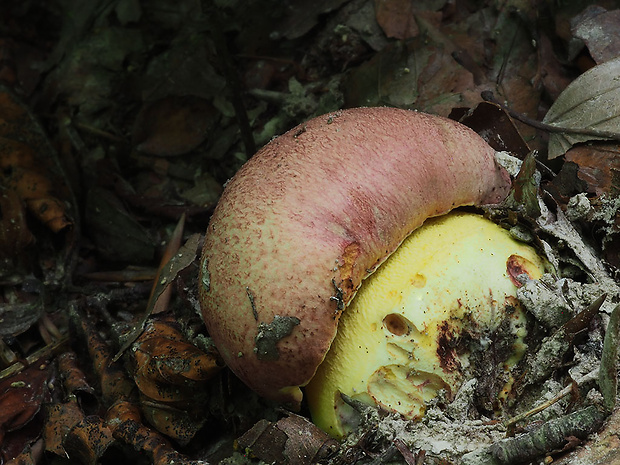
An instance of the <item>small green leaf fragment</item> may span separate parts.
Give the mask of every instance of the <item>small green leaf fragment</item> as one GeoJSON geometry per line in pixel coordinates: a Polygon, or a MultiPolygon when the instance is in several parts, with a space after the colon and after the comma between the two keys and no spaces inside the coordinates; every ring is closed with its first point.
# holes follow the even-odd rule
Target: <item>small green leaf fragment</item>
{"type": "Polygon", "coordinates": [[[610,412],[613,410],[616,404],[617,388],[618,379],[617,378],[617,364],[619,348],[620,316],[620,304],[612,311],[605,335],[598,380],[602,395],[605,408],[610,412]]]}

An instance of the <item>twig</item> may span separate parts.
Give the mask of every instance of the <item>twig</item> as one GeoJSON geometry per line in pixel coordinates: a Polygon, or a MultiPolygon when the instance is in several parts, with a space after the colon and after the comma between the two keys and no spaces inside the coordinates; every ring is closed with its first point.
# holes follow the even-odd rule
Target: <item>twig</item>
{"type": "Polygon", "coordinates": [[[565,133],[578,134],[600,138],[612,139],[620,141],[620,133],[612,131],[607,131],[590,128],[576,128],[566,127],[548,124],[540,121],[535,120],[527,116],[512,109],[501,103],[496,99],[491,91],[482,91],[481,96],[485,101],[493,103],[497,105],[508,113],[512,117],[525,124],[544,131],[552,133],[565,133]]]}
{"type": "MultiPolygon", "coordinates": [[[[104,130],[95,127],[86,123],[81,122],[77,121],[68,121],[67,125],[68,127],[67,131],[69,135],[73,135],[72,142],[73,142],[77,139],[73,132],[71,126],[71,122],[77,128],[96,136],[114,142],[127,145],[129,144],[129,141],[126,139],[104,130]]],[[[78,146],[81,144],[73,144],[78,146]]]]}
{"type": "Polygon", "coordinates": [[[41,359],[50,357],[55,354],[59,353],[61,348],[62,348],[67,344],[69,340],[68,336],[65,336],[60,339],[36,351],[26,358],[25,361],[19,361],[6,368],[0,372],[0,380],[16,374],[28,366],[32,365],[41,359]]]}
{"type": "MultiPolygon", "coordinates": [[[[558,394],[551,399],[535,407],[528,411],[518,415],[504,422],[504,426],[509,427],[544,410],[570,394],[574,388],[572,384],[562,389],[558,394]]],[[[578,380],[576,382],[578,386],[597,379],[599,374],[599,369],[598,367],[593,370],[582,377],[578,380]]]]}
{"type": "MultiPolygon", "coordinates": [[[[584,439],[593,432],[598,430],[608,415],[594,406],[590,406],[583,409],[547,422],[534,430],[516,437],[501,440],[492,445],[485,451],[493,460],[492,464],[511,465],[517,463],[529,462],[539,456],[553,450],[560,449],[565,445],[569,436],[574,436],[580,439],[584,439]]],[[[464,455],[462,463],[467,464],[471,463],[464,455]]]]}

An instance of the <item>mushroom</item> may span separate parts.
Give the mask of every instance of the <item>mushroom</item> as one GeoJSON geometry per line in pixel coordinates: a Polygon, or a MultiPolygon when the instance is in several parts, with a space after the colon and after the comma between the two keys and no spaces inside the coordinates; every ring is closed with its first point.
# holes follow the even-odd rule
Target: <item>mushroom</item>
{"type": "Polygon", "coordinates": [[[207,328],[228,367],[259,395],[298,410],[302,397],[301,388],[312,379],[336,335],[341,314],[346,311],[363,282],[428,218],[442,215],[459,206],[493,204],[503,201],[511,186],[508,174],[495,163],[494,150],[471,130],[452,120],[418,112],[389,108],[355,108],[319,116],[272,140],[244,165],[227,184],[207,229],[200,268],[199,291],[202,313],[207,328]]]}
{"type": "Polygon", "coordinates": [[[427,402],[437,396],[439,390],[444,390],[446,400],[450,401],[466,379],[473,378],[481,372],[497,374],[499,390],[502,398],[508,394],[512,383],[511,370],[526,351],[527,315],[516,296],[520,275],[526,274],[528,279],[540,279],[546,264],[533,248],[512,238],[509,232],[476,213],[452,212],[429,220],[411,234],[377,271],[365,281],[340,320],[337,334],[325,358],[305,390],[314,424],[336,437],[343,437],[357,427],[359,416],[351,405],[356,401],[402,414],[407,419],[417,419],[424,415],[427,402]],[[483,353],[490,350],[493,355],[486,358],[483,353]]]}

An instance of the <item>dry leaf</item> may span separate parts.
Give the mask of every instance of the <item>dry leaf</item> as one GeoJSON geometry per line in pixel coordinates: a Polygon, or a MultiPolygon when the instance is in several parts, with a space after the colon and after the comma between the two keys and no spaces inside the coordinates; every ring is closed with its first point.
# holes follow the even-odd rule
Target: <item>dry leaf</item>
{"type": "MultiPolygon", "coordinates": [[[[587,18],[572,27],[573,34],[578,38],[584,41],[590,54],[597,64],[600,64],[620,56],[620,10],[615,10],[611,11],[604,11],[587,18]]],[[[589,8],[597,8],[594,5],[589,8]]]]}
{"type": "Polygon", "coordinates": [[[5,462],[6,465],[37,465],[41,463],[43,459],[44,453],[44,443],[42,439],[38,439],[37,441],[30,445],[25,448],[23,452],[14,458],[5,462]]]}
{"type": "MultiPolygon", "coordinates": [[[[26,331],[41,318],[45,311],[43,296],[34,292],[30,293],[19,290],[11,289],[8,285],[4,297],[0,302],[0,335],[1,337],[18,335],[26,331]]],[[[33,285],[37,291],[41,291],[39,281],[32,280],[28,283],[33,285]]]]}
{"type": "Polygon", "coordinates": [[[140,391],[140,406],[145,417],[155,429],[182,444],[189,442],[206,421],[207,416],[204,408],[206,399],[201,393],[206,392],[205,382],[219,372],[222,366],[216,354],[204,352],[188,342],[181,331],[177,322],[171,319],[150,321],[141,337],[136,341],[131,352],[135,367],[134,380],[140,391]]]}
{"type": "Polygon", "coordinates": [[[78,399],[81,407],[92,412],[97,410],[99,402],[94,389],[90,386],[85,374],[80,367],[77,354],[71,350],[63,353],[57,358],[58,368],[65,393],[72,398],[78,399]]]}
{"type": "Polygon", "coordinates": [[[288,464],[307,465],[314,464],[328,456],[337,446],[337,442],[304,417],[290,413],[287,417],[281,419],[274,423],[264,420],[258,422],[237,440],[238,446],[243,449],[247,449],[255,456],[264,461],[279,464],[288,464]]]}
{"type": "Polygon", "coordinates": [[[620,172],[620,145],[613,145],[591,144],[593,145],[579,146],[575,147],[567,152],[565,158],[567,162],[574,162],[577,166],[577,177],[586,184],[584,192],[593,193],[598,196],[605,194],[610,195],[616,190],[620,190],[620,185],[614,185],[614,174],[617,177],[620,172]]]}
{"type": "Polygon", "coordinates": [[[165,267],[178,251],[180,247],[183,236],[183,232],[185,223],[185,215],[183,212],[171,236],[160,260],[160,265],[157,272],[147,307],[147,308],[152,309],[151,314],[157,314],[167,310],[170,299],[172,295],[172,287],[168,286],[160,293],[158,298],[154,299],[154,295],[157,284],[160,280],[165,267]]]}
{"type": "Polygon", "coordinates": [[[129,379],[120,362],[113,362],[111,349],[90,322],[88,316],[80,315],[81,328],[86,339],[89,353],[95,371],[100,381],[103,400],[104,404],[110,404],[116,401],[130,398],[136,386],[129,379]]]}
{"type": "Polygon", "coordinates": [[[118,360],[131,344],[141,335],[144,330],[145,325],[152,312],[154,304],[165,291],[174,281],[178,274],[194,262],[200,238],[200,234],[193,234],[171,259],[165,265],[160,271],[149,299],[149,305],[145,312],[134,326],[132,330],[126,333],[121,336],[121,347],[115,356],[114,361],[118,360]]]}
{"type": "Polygon", "coordinates": [[[18,374],[3,380],[0,384],[0,445],[6,432],[14,431],[26,425],[39,411],[48,394],[47,385],[47,380],[49,376],[49,365],[34,364],[18,374]]]}
{"type": "Polygon", "coordinates": [[[141,411],[147,421],[151,425],[158,431],[182,445],[187,444],[203,426],[208,417],[204,409],[196,408],[178,408],[169,404],[154,401],[141,395],[140,405],[141,411]]]}
{"type": "Polygon", "coordinates": [[[217,120],[217,112],[207,100],[194,96],[174,97],[174,96],[145,104],[137,117],[133,130],[133,141],[137,146],[138,150],[152,155],[163,156],[176,156],[189,152],[205,141],[211,129],[217,120]]]}
{"type": "Polygon", "coordinates": [[[463,93],[474,87],[472,74],[464,68],[458,65],[441,44],[429,39],[419,37],[407,42],[393,42],[372,58],[351,71],[348,76],[344,94],[346,106],[357,106],[390,105],[400,107],[412,107],[433,113],[447,115],[454,106],[465,103],[463,93]]]}
{"type": "Polygon", "coordinates": [[[573,145],[577,143],[600,139],[620,138],[620,57],[592,68],[573,81],[560,95],[549,110],[543,122],[559,130],[550,134],[548,154],[548,158],[552,159],[562,155],[573,145]]]}
{"type": "Polygon", "coordinates": [[[507,151],[523,160],[531,151],[517,129],[507,112],[498,105],[490,102],[481,102],[472,111],[465,108],[459,108],[453,109],[450,118],[454,119],[464,124],[472,129],[480,135],[490,145],[497,151],[507,151]]]}
{"type": "Polygon", "coordinates": [[[45,441],[46,451],[54,453],[62,457],[66,457],[66,452],[64,446],[64,440],[69,431],[85,417],[76,398],[72,398],[65,403],[58,403],[52,404],[47,407],[47,420],[44,427],[43,434],[45,441]]]}
{"type": "MultiPolygon", "coordinates": [[[[292,1],[286,12],[286,17],[277,24],[277,34],[291,40],[301,37],[307,33],[319,23],[321,16],[338,8],[348,0],[317,0],[310,2],[302,0],[292,1]]],[[[250,8],[251,4],[247,3],[243,8],[250,8]]],[[[260,12],[255,10],[255,14],[260,12]]],[[[260,13],[265,13],[261,9],[260,13]]],[[[257,4],[260,9],[260,3],[257,4]]]]}
{"type": "Polygon", "coordinates": [[[7,187],[16,191],[28,208],[39,220],[53,231],[58,232],[72,225],[66,202],[70,199],[70,194],[58,167],[54,164],[55,158],[46,139],[24,105],[9,93],[0,88],[0,181],[7,187]]]}
{"type": "Polygon", "coordinates": [[[69,431],[64,441],[64,447],[69,457],[74,461],[78,461],[82,464],[89,465],[96,465],[105,453],[107,449],[114,441],[111,430],[107,426],[104,420],[97,416],[88,416],[84,418],[69,431]]]}
{"type": "Polygon", "coordinates": [[[106,258],[113,261],[125,261],[133,264],[151,261],[155,253],[155,244],[148,230],[140,224],[131,212],[127,210],[119,198],[112,191],[96,186],[89,190],[86,201],[86,221],[91,229],[92,237],[97,245],[98,251],[106,258]]]}
{"type": "Polygon", "coordinates": [[[202,462],[188,459],[174,450],[173,445],[158,433],[140,423],[140,414],[137,407],[125,401],[119,401],[110,407],[106,415],[106,420],[112,431],[115,438],[128,444],[150,457],[154,465],[168,465],[173,463],[180,465],[194,465],[205,464],[202,462]]]}
{"type": "Polygon", "coordinates": [[[218,358],[215,354],[208,354],[186,341],[176,322],[168,321],[153,320],[148,324],[144,333],[135,343],[132,352],[135,364],[135,382],[142,393],[154,400],[168,402],[193,402],[192,392],[200,387],[201,383],[209,379],[219,372],[221,368],[218,358]]]}
{"type": "Polygon", "coordinates": [[[413,38],[420,33],[413,14],[414,9],[412,0],[374,0],[377,21],[385,33],[387,37],[401,40],[413,38]]]}

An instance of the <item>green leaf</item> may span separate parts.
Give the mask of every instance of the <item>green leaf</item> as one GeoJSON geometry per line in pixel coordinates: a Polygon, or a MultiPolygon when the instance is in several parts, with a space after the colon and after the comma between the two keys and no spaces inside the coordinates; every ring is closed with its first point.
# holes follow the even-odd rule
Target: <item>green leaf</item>
{"type": "Polygon", "coordinates": [[[620,140],[620,57],[595,66],[576,79],[561,93],[548,112],[542,122],[557,129],[557,132],[552,132],[549,139],[548,158],[552,159],[562,155],[575,144],[592,140],[609,139],[620,140]]]}

